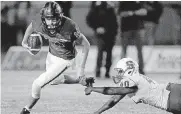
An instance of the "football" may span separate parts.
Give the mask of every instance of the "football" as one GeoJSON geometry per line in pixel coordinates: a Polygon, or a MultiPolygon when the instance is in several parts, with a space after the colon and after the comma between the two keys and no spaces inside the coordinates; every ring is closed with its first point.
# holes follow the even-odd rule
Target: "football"
{"type": "Polygon", "coordinates": [[[28,41],[28,47],[30,47],[29,50],[30,54],[36,55],[41,49],[41,48],[43,44],[41,35],[36,33],[32,33],[29,37],[27,43],[28,41]]]}

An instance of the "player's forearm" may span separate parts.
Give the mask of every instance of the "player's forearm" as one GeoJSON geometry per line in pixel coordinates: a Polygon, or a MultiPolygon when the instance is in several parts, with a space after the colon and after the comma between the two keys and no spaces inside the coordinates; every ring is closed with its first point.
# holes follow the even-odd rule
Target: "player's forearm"
{"type": "Polygon", "coordinates": [[[109,103],[104,104],[101,108],[96,111],[95,114],[100,114],[105,111],[113,107],[113,106],[108,105],[112,103],[111,102],[109,103]]]}
{"type": "Polygon", "coordinates": [[[105,111],[113,107],[113,106],[117,103],[113,101],[115,100],[110,100],[104,104],[100,109],[97,109],[99,110],[95,112],[98,114],[100,114],[105,111]]]}
{"type": "Polygon", "coordinates": [[[82,61],[80,65],[81,68],[85,68],[85,66],[87,59],[90,47],[90,43],[89,42],[83,34],[81,35],[83,40],[82,45],[83,43],[82,56],[82,61]]]}
{"type": "Polygon", "coordinates": [[[24,37],[22,42],[22,46],[25,47],[26,44],[27,46],[27,40],[29,36],[33,31],[32,26],[32,22],[27,28],[25,32],[24,37]]]}
{"type": "Polygon", "coordinates": [[[96,114],[100,114],[105,111],[111,108],[117,104],[125,95],[116,95],[114,96],[107,102],[97,111],[96,110],[96,114]]]}
{"type": "Polygon", "coordinates": [[[136,88],[131,88],[117,87],[93,87],[91,88],[92,92],[94,92],[101,93],[107,95],[123,95],[137,91],[136,90],[136,88]]]}

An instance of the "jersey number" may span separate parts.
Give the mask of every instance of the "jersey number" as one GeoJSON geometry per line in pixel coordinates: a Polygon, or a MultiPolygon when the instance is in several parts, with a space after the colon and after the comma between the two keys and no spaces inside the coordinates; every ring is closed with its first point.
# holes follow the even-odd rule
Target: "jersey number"
{"type": "Polygon", "coordinates": [[[125,81],[121,83],[120,86],[123,87],[129,87],[129,81],[125,81]]]}

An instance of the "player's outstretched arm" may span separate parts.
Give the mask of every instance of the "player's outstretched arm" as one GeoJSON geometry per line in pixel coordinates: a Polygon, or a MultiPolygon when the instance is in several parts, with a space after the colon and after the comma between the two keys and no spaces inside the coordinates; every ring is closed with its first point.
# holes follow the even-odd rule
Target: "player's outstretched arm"
{"type": "Polygon", "coordinates": [[[27,42],[28,38],[33,31],[32,24],[31,22],[30,24],[27,28],[25,32],[24,37],[22,42],[22,46],[26,48],[28,48],[28,43],[27,42]]]}
{"type": "Polygon", "coordinates": [[[127,88],[123,87],[87,87],[85,90],[85,94],[88,95],[92,93],[90,92],[95,92],[107,95],[124,95],[135,92],[137,91],[137,87],[131,87],[127,88]]]}
{"type": "Polygon", "coordinates": [[[83,59],[82,60],[81,67],[85,67],[86,62],[89,51],[90,47],[90,44],[86,37],[81,33],[81,36],[80,37],[82,38],[82,42],[83,48],[82,52],[83,56],[82,54],[83,59]]]}
{"type": "Polygon", "coordinates": [[[100,114],[105,111],[111,108],[117,104],[122,98],[124,98],[125,95],[113,95],[115,96],[111,97],[111,99],[105,103],[102,107],[95,112],[93,113],[96,114],[100,114]]]}
{"type": "Polygon", "coordinates": [[[80,68],[77,75],[79,76],[83,76],[84,74],[85,65],[87,60],[88,55],[90,47],[90,44],[86,37],[81,33],[80,32],[80,37],[82,40],[83,49],[82,50],[81,61],[82,59],[80,66],[80,68]]]}

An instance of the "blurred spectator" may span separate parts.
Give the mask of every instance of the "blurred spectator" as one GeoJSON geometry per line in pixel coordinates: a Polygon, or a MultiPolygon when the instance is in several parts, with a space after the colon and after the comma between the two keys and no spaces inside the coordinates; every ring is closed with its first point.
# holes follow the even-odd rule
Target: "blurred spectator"
{"type": "Polygon", "coordinates": [[[62,7],[64,15],[65,16],[71,18],[70,11],[72,7],[72,1],[55,1],[62,7]]]}
{"type": "Polygon", "coordinates": [[[161,3],[157,1],[145,1],[144,4],[144,8],[148,9],[147,10],[147,16],[145,18],[146,23],[145,24],[146,31],[145,38],[147,40],[149,45],[154,45],[155,43],[155,34],[157,29],[158,23],[159,25],[159,20],[163,11],[163,7],[161,3]]]}
{"type": "Polygon", "coordinates": [[[27,26],[27,22],[29,13],[29,10],[30,6],[31,6],[29,1],[17,1],[19,2],[10,1],[8,2],[6,1],[2,2],[3,6],[1,9],[1,18],[2,16],[1,23],[1,27],[4,29],[1,29],[1,33],[2,33],[1,37],[2,41],[2,51],[6,52],[9,48],[10,46],[17,45],[17,44],[20,45],[23,37],[23,35],[27,26]]]}
{"type": "Polygon", "coordinates": [[[31,5],[30,1],[18,1],[17,3],[16,1],[15,8],[15,12],[16,10],[15,15],[15,21],[14,26],[15,24],[16,33],[17,45],[21,45],[21,44],[23,37],[23,36],[28,25],[28,20],[30,12],[31,5]]]}
{"type": "Polygon", "coordinates": [[[1,42],[2,47],[1,45],[2,52],[8,51],[7,50],[7,49],[9,46],[7,45],[9,45],[8,41],[10,41],[8,39],[10,34],[9,33],[10,26],[7,21],[7,15],[6,15],[9,9],[7,6],[4,6],[1,10],[1,28],[4,28],[2,29],[1,30],[1,38],[2,44],[1,42]]]}
{"type": "Polygon", "coordinates": [[[142,51],[142,42],[144,35],[144,25],[143,20],[146,15],[147,15],[147,11],[143,6],[143,2],[135,1],[121,1],[123,2],[119,2],[118,14],[119,14],[121,21],[120,20],[121,26],[120,24],[121,33],[122,41],[121,39],[122,45],[122,58],[126,57],[127,47],[130,44],[134,42],[137,48],[138,54],[140,73],[144,74],[144,70],[143,72],[144,65],[142,51]]]}
{"type": "Polygon", "coordinates": [[[15,30],[16,31],[14,27],[14,17],[13,19],[14,14],[13,3],[15,2],[8,2],[8,5],[7,2],[1,2],[2,6],[1,4],[2,8],[1,6],[1,29],[2,27],[1,32],[1,38],[2,44],[1,42],[2,46],[1,45],[2,49],[2,52],[6,52],[8,50],[10,46],[15,45],[16,45],[16,34],[15,30]]]}
{"type": "Polygon", "coordinates": [[[100,71],[102,64],[103,56],[103,52],[106,52],[106,66],[105,64],[106,70],[105,77],[107,78],[111,77],[109,75],[111,64],[112,66],[112,49],[115,42],[115,37],[117,33],[117,22],[116,15],[114,9],[114,8],[111,3],[104,1],[94,1],[91,3],[91,7],[89,12],[86,18],[88,26],[92,28],[95,33],[97,45],[98,47],[97,61],[96,72],[96,77],[100,77],[101,72],[100,71]]]}
{"type": "MultiPolygon", "coordinates": [[[[177,13],[179,16],[181,21],[181,4],[171,4],[171,6],[177,13]]],[[[175,44],[180,44],[181,45],[181,25],[180,25],[179,31],[180,30],[180,37],[178,38],[178,41],[177,40],[175,44]]],[[[181,23],[180,24],[181,24],[181,23]]]]}

